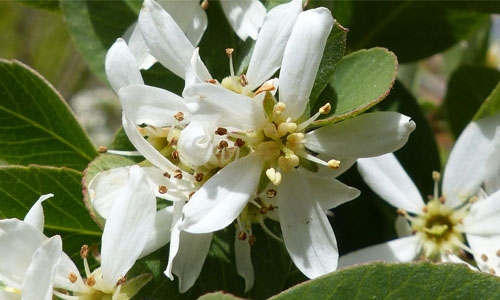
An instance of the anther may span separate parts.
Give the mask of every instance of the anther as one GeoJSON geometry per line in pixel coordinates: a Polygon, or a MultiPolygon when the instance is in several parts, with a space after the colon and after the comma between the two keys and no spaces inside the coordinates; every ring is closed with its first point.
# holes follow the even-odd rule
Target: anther
{"type": "Polygon", "coordinates": [[[99,146],[98,149],[98,153],[101,153],[102,154],[107,152],[108,151],[107,147],[103,146],[99,146]]]}
{"type": "Polygon", "coordinates": [[[476,196],[474,196],[470,198],[468,202],[471,204],[472,204],[478,201],[480,199],[476,196]]]}
{"type": "Polygon", "coordinates": [[[261,206],[260,210],[259,208],[259,213],[262,214],[267,214],[267,207],[263,206],[261,206]]]}
{"type": "Polygon", "coordinates": [[[496,271],[492,268],[490,268],[489,271],[492,275],[496,275],[496,271]]]}
{"type": "Polygon", "coordinates": [[[270,168],[266,170],[266,175],[271,182],[276,186],[280,184],[282,178],[281,173],[277,172],[276,171],[274,168],[270,168]]]}
{"type": "Polygon", "coordinates": [[[499,257],[500,257],[500,249],[496,251],[496,256],[499,257]]]}
{"type": "Polygon", "coordinates": [[[206,10],[207,9],[209,4],[208,1],[209,0],[204,0],[200,5],[203,10],[206,10]]]}
{"type": "Polygon", "coordinates": [[[227,56],[228,54],[228,57],[231,56],[234,51],[234,49],[232,48],[226,48],[225,50],[227,56]]]}
{"type": "Polygon", "coordinates": [[[488,256],[485,254],[481,254],[481,259],[485,262],[489,261],[488,260],[488,256]]]}
{"type": "Polygon", "coordinates": [[[217,80],[213,79],[208,79],[210,80],[206,80],[206,83],[215,84],[217,83],[217,80]]]}
{"type": "Polygon", "coordinates": [[[220,127],[214,132],[218,135],[226,135],[227,133],[227,129],[222,127],[220,127]]]}
{"type": "Polygon", "coordinates": [[[334,169],[338,169],[340,166],[340,161],[332,159],[333,160],[328,161],[328,163],[327,163],[329,168],[334,169]]]}
{"type": "Polygon", "coordinates": [[[184,120],[184,113],[180,112],[177,112],[174,116],[174,117],[178,122],[179,120],[179,122],[184,120]]]}
{"type": "Polygon", "coordinates": [[[268,189],[266,192],[266,196],[269,198],[273,198],[277,195],[277,191],[273,189],[268,189]]]}
{"type": "Polygon", "coordinates": [[[204,176],[204,174],[202,173],[198,173],[196,174],[195,175],[195,179],[197,182],[201,182],[203,180],[204,176]]]}
{"type": "Polygon", "coordinates": [[[179,154],[178,150],[174,150],[172,153],[172,158],[175,160],[179,160],[179,154]]]}
{"type": "Polygon", "coordinates": [[[128,280],[124,277],[120,277],[117,282],[116,285],[119,286],[117,285],[122,285],[126,283],[127,281],[128,280]]]}
{"type": "Polygon", "coordinates": [[[245,75],[243,73],[240,77],[240,83],[242,87],[246,87],[244,86],[248,85],[248,81],[245,75]]]}
{"type": "Polygon", "coordinates": [[[170,173],[166,172],[165,173],[164,171],[163,176],[169,179],[171,178],[171,177],[170,173]]]}
{"type": "Polygon", "coordinates": [[[444,196],[440,196],[442,197],[439,197],[439,200],[441,204],[443,204],[447,201],[446,200],[444,196]]]}
{"type": "Polygon", "coordinates": [[[263,84],[256,90],[255,95],[258,95],[259,93],[271,91],[275,90],[276,88],[271,80],[269,81],[268,81],[263,84]]]}
{"type": "Polygon", "coordinates": [[[285,111],[286,107],[285,103],[281,102],[279,102],[275,104],[273,110],[273,115],[277,116],[282,114],[285,111]]]}
{"type": "Polygon", "coordinates": [[[252,233],[249,237],[248,241],[251,246],[255,244],[254,243],[256,242],[256,236],[253,234],[252,233]]]}
{"type": "Polygon", "coordinates": [[[240,147],[244,146],[245,145],[245,141],[243,139],[239,138],[237,138],[234,143],[235,146],[240,147]]]}
{"type": "Polygon", "coordinates": [[[428,207],[426,204],[422,209],[423,212],[426,213],[428,212],[428,207]]]}
{"type": "Polygon", "coordinates": [[[218,149],[223,149],[228,147],[228,142],[224,140],[223,140],[219,142],[218,149]]]}
{"type": "Polygon", "coordinates": [[[170,140],[169,145],[170,146],[176,146],[178,141],[179,140],[175,137],[174,137],[170,140]]]}
{"type": "Polygon", "coordinates": [[[78,277],[75,273],[71,272],[68,274],[68,278],[71,283],[75,283],[77,281],[78,277]]]}
{"type": "Polygon", "coordinates": [[[178,169],[179,170],[175,170],[174,174],[174,178],[178,179],[182,179],[183,178],[182,171],[178,169]]]}
{"type": "Polygon", "coordinates": [[[96,281],[94,277],[93,276],[89,276],[86,280],[86,284],[90,287],[94,286],[96,283],[96,281]]]}
{"type": "Polygon", "coordinates": [[[407,211],[401,208],[398,208],[397,211],[397,213],[401,216],[405,217],[409,215],[408,214],[407,211]]]}
{"type": "Polygon", "coordinates": [[[332,104],[328,103],[324,105],[320,108],[319,112],[322,114],[328,114],[331,110],[331,105],[332,104]]]}
{"type": "Polygon", "coordinates": [[[435,171],[432,172],[432,177],[434,181],[440,181],[440,177],[441,177],[439,172],[435,171]]]}
{"type": "Polygon", "coordinates": [[[241,230],[238,234],[238,238],[237,236],[238,239],[243,241],[246,240],[247,236],[246,232],[242,231],[241,230]]]}
{"type": "Polygon", "coordinates": [[[85,245],[82,245],[80,252],[80,256],[82,259],[86,259],[87,258],[89,253],[89,249],[88,245],[84,244],[85,245]]]}
{"type": "Polygon", "coordinates": [[[188,200],[189,198],[190,200],[195,193],[195,191],[192,191],[188,196],[188,200]]]}
{"type": "Polygon", "coordinates": [[[162,185],[160,185],[158,189],[158,191],[160,194],[164,194],[167,193],[168,189],[166,186],[162,185]]]}

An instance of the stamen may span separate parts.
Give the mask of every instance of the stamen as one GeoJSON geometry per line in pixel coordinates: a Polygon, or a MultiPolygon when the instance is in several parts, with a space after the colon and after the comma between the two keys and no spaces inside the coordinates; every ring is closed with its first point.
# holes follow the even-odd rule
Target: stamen
{"type": "Polygon", "coordinates": [[[218,135],[223,136],[221,135],[226,135],[227,133],[227,129],[222,127],[220,127],[214,132],[218,135]]]}
{"type": "Polygon", "coordinates": [[[75,273],[71,272],[68,274],[68,278],[71,283],[75,283],[77,281],[78,277],[75,273]]]}
{"type": "Polygon", "coordinates": [[[122,285],[126,283],[127,283],[127,279],[124,277],[120,277],[117,282],[116,284],[117,286],[122,285]]]}
{"type": "Polygon", "coordinates": [[[218,149],[220,150],[228,147],[228,142],[224,140],[223,140],[219,142],[218,149]]]}
{"type": "Polygon", "coordinates": [[[174,116],[175,119],[180,122],[184,120],[184,113],[180,112],[177,112],[174,116]]]}
{"type": "Polygon", "coordinates": [[[195,179],[197,182],[201,182],[203,180],[204,174],[202,173],[199,173],[195,174],[195,179]]]}
{"type": "Polygon", "coordinates": [[[233,86],[236,87],[238,86],[238,84],[235,78],[235,74],[233,65],[232,54],[234,50],[233,48],[226,48],[225,51],[229,58],[230,62],[229,61],[230,67],[230,74],[233,86]]]}
{"type": "Polygon", "coordinates": [[[281,173],[277,172],[274,168],[270,168],[266,170],[266,175],[271,182],[276,186],[278,186],[281,182],[282,178],[281,173]]]}
{"type": "Polygon", "coordinates": [[[439,172],[435,171],[432,172],[432,177],[435,183],[434,184],[434,195],[433,193],[434,199],[438,199],[439,195],[439,182],[441,177],[439,172]]]}
{"type": "Polygon", "coordinates": [[[166,172],[165,173],[164,171],[163,176],[169,179],[171,178],[171,177],[170,173],[166,172]]]}
{"type": "Polygon", "coordinates": [[[500,257],[500,249],[496,251],[496,256],[499,257],[500,257]]]}
{"type": "MultiPolygon", "coordinates": [[[[269,198],[273,198],[277,195],[277,191],[273,189],[268,189],[266,192],[266,196],[269,198]]],[[[500,249],[499,252],[500,254],[500,249]]]]}
{"type": "Polygon", "coordinates": [[[208,83],[215,84],[217,83],[217,80],[213,79],[209,79],[204,82],[208,83]]]}
{"type": "Polygon", "coordinates": [[[246,240],[247,237],[247,233],[244,231],[240,231],[238,234],[238,239],[243,241],[246,240]]]}
{"type": "Polygon", "coordinates": [[[112,150],[108,149],[107,148],[106,153],[118,155],[127,156],[142,156],[142,154],[140,152],[136,151],[130,151],[112,150]]]}
{"type": "Polygon", "coordinates": [[[254,243],[256,242],[256,236],[253,234],[252,233],[249,237],[248,241],[251,246],[255,244],[254,243]]]}
{"type": "Polygon", "coordinates": [[[179,154],[178,150],[174,150],[171,155],[173,156],[171,157],[175,160],[179,160],[180,157],[179,154]]]}
{"type": "Polygon", "coordinates": [[[174,174],[174,178],[178,179],[182,179],[183,178],[182,171],[178,169],[179,170],[175,170],[174,174]]]}
{"type": "Polygon", "coordinates": [[[340,161],[333,159],[329,161],[328,162],[328,167],[332,169],[336,169],[340,168],[340,161]]]}
{"type": "Polygon", "coordinates": [[[243,73],[240,77],[240,83],[242,87],[244,87],[248,85],[248,81],[245,75],[243,73]]]}
{"type": "Polygon", "coordinates": [[[259,216],[258,219],[258,221],[262,228],[268,235],[277,240],[281,242],[283,242],[283,240],[272,232],[269,228],[265,225],[264,220],[262,216],[259,216]]]}
{"type": "Polygon", "coordinates": [[[274,85],[272,80],[269,80],[263,84],[255,91],[255,95],[259,95],[257,94],[264,92],[269,92],[274,90],[277,88],[274,85]]]}
{"type": "Polygon", "coordinates": [[[407,211],[402,208],[398,208],[397,211],[398,215],[402,216],[403,217],[407,217],[408,215],[407,211]]]}
{"type": "Polygon", "coordinates": [[[102,153],[100,154],[106,153],[108,149],[106,148],[108,147],[103,146],[99,146],[98,149],[98,153],[102,153]]]}
{"type": "Polygon", "coordinates": [[[85,282],[89,287],[93,287],[96,283],[96,281],[94,277],[93,276],[89,276],[86,280],[85,282]]]}
{"type": "Polygon", "coordinates": [[[488,256],[485,254],[481,254],[481,259],[485,262],[489,261],[488,260],[488,256]]]}
{"type": "Polygon", "coordinates": [[[208,1],[209,0],[203,0],[203,1],[200,5],[203,10],[206,10],[207,9],[209,4],[208,1]]]}
{"type": "Polygon", "coordinates": [[[329,113],[331,109],[331,105],[328,103],[327,103],[319,109],[317,113],[316,113],[311,117],[307,120],[298,125],[297,130],[298,131],[302,131],[308,126],[316,120],[320,115],[329,113]]]}
{"type": "Polygon", "coordinates": [[[237,138],[234,143],[235,146],[239,148],[244,146],[245,145],[245,141],[240,138],[237,138]]]}
{"type": "Polygon", "coordinates": [[[90,269],[89,266],[87,259],[89,253],[89,249],[88,245],[82,245],[80,253],[80,256],[83,260],[86,277],[90,277],[91,275],[90,269]]]}
{"type": "Polygon", "coordinates": [[[158,191],[160,194],[164,194],[167,193],[168,189],[166,186],[162,185],[160,185],[158,189],[158,191]]]}

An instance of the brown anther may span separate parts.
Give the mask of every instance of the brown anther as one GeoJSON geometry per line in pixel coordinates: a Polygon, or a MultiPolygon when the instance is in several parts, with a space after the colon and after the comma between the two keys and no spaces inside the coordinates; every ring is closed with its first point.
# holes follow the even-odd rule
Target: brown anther
{"type": "Polygon", "coordinates": [[[127,281],[128,280],[124,277],[120,277],[117,282],[116,285],[119,286],[117,285],[122,285],[126,283],[127,281]]]}
{"type": "Polygon", "coordinates": [[[272,91],[276,89],[275,88],[274,84],[267,82],[266,82],[256,90],[255,95],[256,95],[262,92],[272,91]]]}
{"type": "Polygon", "coordinates": [[[103,146],[99,146],[98,149],[98,153],[101,153],[102,154],[107,152],[108,151],[107,147],[103,146]]]}
{"type": "Polygon", "coordinates": [[[204,0],[200,5],[203,10],[206,10],[207,9],[209,4],[208,1],[209,0],[204,0]]]}
{"type": "Polygon", "coordinates": [[[268,205],[267,210],[269,211],[273,211],[277,208],[276,207],[272,205],[268,205]]]}
{"type": "Polygon", "coordinates": [[[487,262],[488,260],[488,256],[485,254],[481,254],[481,260],[484,260],[482,261],[487,262]]]}
{"type": "Polygon", "coordinates": [[[242,240],[242,241],[246,240],[247,236],[246,232],[242,231],[241,230],[238,234],[237,238],[240,240],[242,240]]]}
{"type": "Polygon", "coordinates": [[[262,214],[267,214],[268,209],[267,208],[266,206],[261,206],[260,210],[259,208],[259,213],[262,214]]]}
{"type": "Polygon", "coordinates": [[[180,112],[177,112],[174,116],[174,117],[178,122],[179,120],[179,122],[184,120],[184,113],[180,112]]]}
{"type": "Polygon", "coordinates": [[[206,80],[206,83],[216,84],[217,82],[217,80],[213,79],[208,79],[210,80],[206,80]]]}
{"type": "Polygon", "coordinates": [[[406,217],[408,214],[409,213],[405,212],[407,211],[401,208],[399,208],[398,207],[397,212],[400,216],[406,217]]]}
{"type": "Polygon", "coordinates": [[[222,127],[220,127],[214,132],[218,135],[226,135],[227,133],[227,129],[222,127]]]}
{"type": "Polygon", "coordinates": [[[80,252],[80,256],[82,259],[86,259],[88,257],[89,251],[89,246],[87,245],[82,245],[80,252]]]}
{"type": "Polygon", "coordinates": [[[173,156],[171,157],[175,160],[179,160],[179,152],[176,150],[174,150],[171,155],[173,156]]]}
{"type": "Polygon", "coordinates": [[[243,139],[239,138],[237,138],[234,143],[235,146],[240,147],[244,146],[245,145],[245,141],[243,139]]]}
{"type": "Polygon", "coordinates": [[[75,273],[71,272],[68,274],[68,278],[71,283],[75,283],[77,281],[78,277],[75,273]]]}
{"type": "Polygon", "coordinates": [[[191,192],[188,196],[188,200],[189,198],[190,200],[195,193],[195,191],[191,192]]]}
{"type": "Polygon", "coordinates": [[[227,48],[225,49],[226,55],[231,56],[234,50],[233,48],[227,48]]]}
{"type": "Polygon", "coordinates": [[[170,173],[166,172],[165,173],[164,171],[163,176],[170,179],[171,177],[170,173]]]}
{"type": "Polygon", "coordinates": [[[240,83],[242,87],[244,87],[248,85],[248,81],[245,75],[243,73],[240,77],[240,83]]]}
{"type": "Polygon", "coordinates": [[[160,194],[164,194],[167,193],[168,189],[166,186],[162,185],[160,185],[158,189],[158,191],[160,194]]]}
{"type": "Polygon", "coordinates": [[[195,175],[195,179],[197,182],[201,182],[203,180],[204,176],[204,174],[202,173],[198,173],[196,174],[195,175]]]}
{"type": "Polygon", "coordinates": [[[426,213],[428,212],[428,207],[426,204],[422,209],[423,212],[426,213]]]}
{"type": "Polygon", "coordinates": [[[446,200],[444,196],[440,196],[442,197],[439,197],[439,200],[441,204],[444,204],[446,200]]]}
{"type": "Polygon", "coordinates": [[[496,275],[496,271],[492,268],[490,268],[489,271],[492,275],[496,275]]]}
{"type": "Polygon", "coordinates": [[[174,174],[174,178],[178,179],[182,179],[183,178],[182,171],[178,169],[179,170],[175,170],[174,174]]]}
{"type": "Polygon", "coordinates": [[[90,287],[94,286],[96,283],[96,281],[94,277],[92,276],[88,277],[86,280],[86,284],[90,287]]]}
{"type": "Polygon", "coordinates": [[[169,145],[170,146],[176,146],[178,141],[179,140],[175,137],[174,137],[170,140],[169,145]]]}
{"type": "Polygon", "coordinates": [[[266,191],[266,196],[269,198],[273,198],[277,195],[277,191],[273,189],[270,189],[266,191]]]}
{"type": "Polygon", "coordinates": [[[256,242],[256,236],[253,234],[252,233],[249,237],[248,241],[251,246],[255,244],[254,243],[256,242]]]}
{"type": "Polygon", "coordinates": [[[463,224],[463,218],[459,218],[457,222],[461,224],[463,224]]]}
{"type": "Polygon", "coordinates": [[[500,257],[500,249],[496,251],[496,256],[499,257],[500,257]]]}
{"type": "Polygon", "coordinates": [[[228,142],[223,140],[221,141],[220,142],[218,146],[218,149],[223,149],[228,147],[228,142]]]}

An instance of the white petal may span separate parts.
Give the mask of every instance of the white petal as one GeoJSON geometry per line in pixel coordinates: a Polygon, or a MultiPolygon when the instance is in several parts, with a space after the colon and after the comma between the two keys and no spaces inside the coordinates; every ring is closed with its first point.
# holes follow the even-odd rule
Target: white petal
{"type": "Polygon", "coordinates": [[[193,121],[186,127],[182,131],[179,137],[177,146],[181,160],[189,166],[202,166],[206,164],[213,155],[214,149],[213,141],[215,129],[211,130],[210,126],[205,126],[199,122],[193,121]]]}
{"type": "Polygon", "coordinates": [[[62,252],[60,261],[54,279],[54,287],[75,292],[85,293],[89,293],[92,289],[86,285],[85,285],[81,277],[78,269],[74,263],[69,257],[66,253],[62,252]],[[69,281],[68,277],[70,273],[77,275],[77,280],[74,282],[69,281]]]}
{"type": "Polygon", "coordinates": [[[132,32],[128,41],[128,45],[130,50],[133,54],[135,58],[137,63],[137,67],[140,69],[149,69],[153,64],[157,62],[156,58],[151,55],[144,40],[140,31],[139,26],[137,26],[137,21],[132,25],[133,27],[132,32]]]}
{"type": "Polygon", "coordinates": [[[263,4],[258,0],[233,0],[231,1],[221,1],[222,8],[230,24],[236,33],[242,40],[246,40],[249,36],[255,40],[259,29],[263,22],[266,14],[266,10],[263,4]]]}
{"type": "Polygon", "coordinates": [[[204,83],[208,80],[212,78],[208,72],[199,55],[199,48],[195,48],[191,57],[190,64],[186,66],[185,77],[185,87],[195,84],[200,83],[204,83]]]}
{"type": "Polygon", "coordinates": [[[205,11],[201,7],[199,0],[185,0],[181,1],[159,0],[158,2],[172,17],[185,34],[187,38],[191,41],[192,45],[197,45],[199,42],[207,26],[207,17],[205,11]]]}
{"type": "Polygon", "coordinates": [[[418,254],[420,253],[421,247],[420,240],[415,236],[406,237],[397,239],[388,242],[368,247],[340,256],[339,261],[339,268],[341,268],[357,264],[373,261],[398,262],[410,262],[417,258],[418,254]]]}
{"type": "Polygon", "coordinates": [[[136,149],[150,162],[154,165],[159,168],[163,171],[168,171],[173,172],[178,169],[174,164],[167,159],[150,144],[149,144],[139,132],[136,126],[133,121],[128,118],[124,113],[122,116],[122,121],[123,127],[129,139],[136,149]]]}
{"type": "Polygon", "coordinates": [[[93,208],[102,218],[106,219],[116,199],[125,192],[124,191],[127,187],[130,168],[132,166],[126,166],[112,169],[100,172],[93,178],[89,184],[88,189],[91,203],[93,208]]]}
{"type": "Polygon", "coordinates": [[[43,233],[36,228],[24,222],[17,219],[5,219],[0,221],[0,274],[10,282],[14,282],[20,285],[22,284],[25,273],[31,261],[33,254],[47,238],[43,233]]]}
{"type": "Polygon", "coordinates": [[[280,224],[286,248],[292,260],[300,271],[310,278],[315,278],[337,269],[338,253],[336,239],[332,228],[325,214],[323,209],[316,200],[312,197],[308,186],[306,182],[299,174],[288,172],[283,174],[283,181],[277,188],[277,195],[279,203],[279,209],[280,224]]]}
{"type": "Polygon", "coordinates": [[[24,222],[29,224],[37,229],[41,232],[43,232],[44,224],[44,214],[42,204],[42,202],[49,198],[53,197],[54,195],[50,193],[51,194],[42,195],[36,202],[28,212],[25,217],[24,222]]]}
{"type": "Polygon", "coordinates": [[[491,194],[500,189],[500,125],[496,130],[495,136],[490,147],[491,147],[491,151],[489,152],[489,156],[486,165],[488,166],[485,177],[486,177],[485,181],[484,186],[486,193],[491,194]]]}
{"type": "Polygon", "coordinates": [[[236,233],[234,246],[236,266],[237,271],[240,276],[244,278],[245,282],[245,292],[247,292],[253,287],[254,283],[254,270],[253,265],[251,259],[251,248],[248,239],[242,240],[238,239],[238,230],[236,230],[236,233]]]}
{"type": "Polygon", "coordinates": [[[405,217],[399,215],[396,217],[395,224],[395,228],[397,233],[399,237],[404,237],[411,236],[412,234],[412,230],[410,225],[405,217]]]}
{"type": "Polygon", "coordinates": [[[318,8],[306,11],[300,14],[290,36],[290,38],[286,46],[279,78],[280,82],[280,89],[279,93],[280,102],[285,102],[287,109],[284,114],[294,120],[298,119],[304,112],[309,101],[309,97],[313,86],[328,36],[332,28],[334,21],[330,11],[325,8],[318,8]]]}
{"type": "Polygon", "coordinates": [[[472,204],[469,214],[463,219],[463,232],[470,234],[487,235],[500,234],[500,190],[486,198],[478,200],[478,202],[472,204]]]}
{"type": "Polygon", "coordinates": [[[416,125],[410,118],[395,112],[375,112],[360,115],[341,122],[319,128],[306,134],[306,147],[315,152],[333,155],[343,158],[346,157],[357,158],[372,157],[395,151],[403,146],[407,141],[410,133],[415,129],[416,125]]]}
{"type": "Polygon", "coordinates": [[[193,233],[204,233],[216,231],[224,228],[234,221],[241,212],[249,200],[256,191],[263,167],[263,162],[260,156],[256,155],[249,155],[233,162],[223,168],[206,182],[192,197],[190,201],[185,205],[183,211],[185,217],[180,229],[193,233]]]}
{"type": "Polygon", "coordinates": [[[500,249],[500,235],[488,236],[481,236],[477,235],[467,234],[467,240],[471,249],[475,252],[474,255],[475,260],[479,268],[480,269],[485,272],[489,272],[494,271],[497,276],[500,274],[500,258],[498,252],[500,249]],[[486,261],[481,257],[486,254],[486,261]]]}
{"type": "Polygon", "coordinates": [[[27,270],[24,282],[22,286],[22,299],[30,300],[33,299],[41,299],[50,300],[52,299],[53,285],[53,281],[59,261],[61,260],[62,248],[62,242],[60,236],[55,236],[43,242],[39,248],[34,252],[31,263],[27,270]]]}
{"type": "Polygon", "coordinates": [[[190,115],[184,101],[184,99],[175,94],[163,89],[144,85],[132,85],[121,89],[118,94],[125,114],[137,125],[142,124],[152,125],[157,127],[170,126],[189,123],[190,115]],[[183,120],[180,121],[174,117],[180,112],[184,114],[183,120]]]}
{"type": "Polygon", "coordinates": [[[493,141],[497,127],[500,123],[500,114],[499,114],[472,122],[465,128],[456,142],[451,152],[446,165],[443,176],[442,190],[448,204],[452,207],[458,206],[466,201],[477,192],[477,190],[484,180],[486,175],[486,162],[491,150],[491,142],[493,141]]]}
{"type": "Polygon", "coordinates": [[[250,84],[244,89],[253,90],[259,86],[272,76],[280,67],[282,62],[284,50],[298,15],[302,10],[302,1],[298,0],[294,0],[285,4],[277,6],[268,12],[263,23],[256,42],[254,50],[251,57],[246,76],[250,84]]]}
{"type": "Polygon", "coordinates": [[[102,238],[101,256],[102,260],[101,266],[103,275],[104,283],[109,290],[113,288],[119,278],[124,277],[141,253],[147,241],[149,234],[154,229],[154,221],[156,210],[156,200],[153,190],[149,188],[143,170],[137,166],[133,166],[130,170],[130,177],[128,189],[120,198],[116,200],[107,218],[102,238]]]}
{"type": "Polygon", "coordinates": [[[306,179],[311,191],[311,199],[316,199],[324,210],[331,209],[336,207],[346,202],[356,198],[360,195],[360,191],[356,188],[350,187],[333,178],[320,175],[319,174],[306,171],[300,172],[306,179]]]}
{"type": "Polygon", "coordinates": [[[105,69],[107,77],[114,91],[117,92],[121,88],[133,84],[144,84],[136,59],[123,39],[119,38],[107,52],[105,60],[105,69]]]}
{"type": "Polygon", "coordinates": [[[189,64],[194,47],[171,16],[162,7],[152,0],[145,0],[139,16],[139,24],[142,35],[148,47],[151,54],[155,57],[167,68],[179,77],[184,78],[185,73],[185,69],[189,64]]]}
{"type": "Polygon", "coordinates": [[[192,114],[199,116],[204,116],[210,119],[215,126],[229,126],[241,129],[249,129],[262,128],[265,120],[265,115],[261,105],[258,104],[248,97],[231,91],[214,84],[204,83],[193,85],[185,89],[183,95],[192,114]]]}
{"type": "Polygon", "coordinates": [[[148,239],[145,246],[140,255],[139,258],[143,257],[159,249],[164,246],[170,241],[171,231],[170,229],[172,225],[173,215],[173,207],[169,206],[156,212],[155,221],[153,230],[149,234],[148,239]]]}
{"type": "Polygon", "coordinates": [[[370,158],[358,159],[358,169],[361,175],[370,188],[378,194],[383,199],[396,208],[401,208],[409,212],[420,215],[425,204],[417,188],[394,155],[390,153],[381,156],[370,158]]]}

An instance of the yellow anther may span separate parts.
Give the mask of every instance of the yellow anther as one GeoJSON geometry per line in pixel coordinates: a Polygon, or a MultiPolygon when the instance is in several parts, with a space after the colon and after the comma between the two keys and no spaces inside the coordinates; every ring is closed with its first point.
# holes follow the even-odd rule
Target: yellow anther
{"type": "Polygon", "coordinates": [[[329,168],[334,169],[338,169],[340,166],[340,161],[333,159],[329,161],[328,160],[328,164],[327,162],[329,168]]]}
{"type": "Polygon", "coordinates": [[[277,143],[273,141],[265,141],[267,142],[263,142],[258,145],[256,150],[264,159],[265,160],[273,160],[279,157],[279,156],[281,152],[279,147],[277,143]]]}
{"type": "Polygon", "coordinates": [[[282,178],[281,173],[277,172],[274,168],[270,168],[266,170],[266,175],[271,182],[276,186],[280,184],[282,178]]]}
{"type": "Polygon", "coordinates": [[[285,103],[281,102],[279,102],[275,104],[273,110],[273,116],[278,116],[282,114],[285,111],[286,107],[285,103]]]}
{"type": "Polygon", "coordinates": [[[292,122],[285,122],[279,124],[277,130],[278,130],[278,134],[280,137],[283,136],[288,133],[293,133],[297,128],[297,124],[292,122]]]}
{"type": "Polygon", "coordinates": [[[202,9],[206,10],[207,9],[209,4],[208,1],[209,0],[205,0],[200,4],[202,9]]]}
{"type": "Polygon", "coordinates": [[[234,51],[234,49],[232,48],[227,48],[225,49],[226,55],[231,56],[234,51]]]}
{"type": "Polygon", "coordinates": [[[441,176],[439,172],[435,171],[432,172],[432,177],[434,181],[440,181],[441,176]]]}

